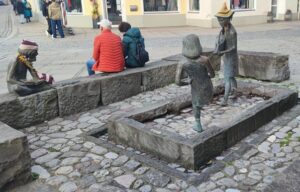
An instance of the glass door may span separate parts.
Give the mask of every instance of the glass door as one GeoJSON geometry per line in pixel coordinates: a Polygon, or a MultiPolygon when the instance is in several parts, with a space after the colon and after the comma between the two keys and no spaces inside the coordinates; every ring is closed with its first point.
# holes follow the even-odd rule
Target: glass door
{"type": "Polygon", "coordinates": [[[122,19],[122,9],[121,0],[109,0],[105,1],[107,2],[107,7],[108,19],[115,25],[117,25],[121,23],[122,19]]]}

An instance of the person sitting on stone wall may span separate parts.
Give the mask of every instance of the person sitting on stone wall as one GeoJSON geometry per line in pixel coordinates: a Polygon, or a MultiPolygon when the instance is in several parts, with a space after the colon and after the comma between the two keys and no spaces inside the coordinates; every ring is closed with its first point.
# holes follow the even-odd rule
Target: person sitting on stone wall
{"type": "Polygon", "coordinates": [[[118,35],[114,34],[111,30],[111,23],[108,19],[103,19],[97,24],[100,25],[100,31],[101,31],[100,35],[96,36],[94,41],[93,58],[87,61],[86,66],[87,64],[88,74],[91,75],[95,74],[95,70],[96,71],[107,73],[114,73],[123,71],[124,69],[125,64],[121,39],[118,35]]]}
{"type": "Polygon", "coordinates": [[[123,33],[123,38],[122,40],[126,67],[129,68],[141,67],[145,66],[145,63],[139,63],[136,57],[137,53],[137,41],[141,41],[140,42],[143,47],[145,47],[144,40],[139,29],[140,28],[132,27],[131,29],[131,25],[129,23],[125,22],[121,22],[118,28],[121,33],[123,33]]]}
{"type": "Polygon", "coordinates": [[[35,69],[32,64],[32,62],[36,61],[36,57],[38,54],[38,45],[34,42],[24,40],[19,47],[18,52],[19,53],[15,61],[11,63],[8,68],[7,77],[7,83],[8,89],[10,93],[15,93],[21,96],[24,96],[53,88],[50,84],[54,83],[53,77],[45,74],[39,74],[35,69]],[[27,80],[27,71],[29,71],[32,77],[32,80],[27,80]]]}

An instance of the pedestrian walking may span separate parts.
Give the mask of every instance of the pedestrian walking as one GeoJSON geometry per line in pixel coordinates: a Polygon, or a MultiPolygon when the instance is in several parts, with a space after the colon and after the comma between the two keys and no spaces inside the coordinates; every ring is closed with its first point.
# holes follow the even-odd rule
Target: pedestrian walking
{"type": "Polygon", "coordinates": [[[51,20],[52,36],[52,38],[57,38],[56,27],[57,27],[59,33],[62,39],[63,37],[64,39],[64,33],[62,27],[62,13],[60,4],[60,0],[52,0],[52,2],[49,6],[48,9],[48,13],[51,20]]]}
{"type": "Polygon", "coordinates": [[[46,18],[48,26],[48,30],[47,28],[46,33],[47,36],[51,35],[52,37],[52,33],[51,20],[49,17],[48,8],[51,3],[51,1],[49,0],[44,0],[44,2],[42,8],[42,13],[45,18],[46,18]]]}
{"type": "Polygon", "coordinates": [[[17,0],[11,0],[11,4],[13,5],[13,10],[16,15],[17,15],[17,9],[16,4],[17,6],[17,0]]]}
{"type": "Polygon", "coordinates": [[[19,21],[21,24],[25,23],[25,19],[24,15],[25,9],[24,2],[23,4],[22,0],[18,0],[16,6],[17,13],[19,17],[19,21]]]}
{"type": "Polygon", "coordinates": [[[25,7],[24,13],[24,17],[25,17],[27,23],[32,21],[30,19],[32,16],[31,5],[27,0],[23,0],[25,1],[23,2],[25,7]]]}

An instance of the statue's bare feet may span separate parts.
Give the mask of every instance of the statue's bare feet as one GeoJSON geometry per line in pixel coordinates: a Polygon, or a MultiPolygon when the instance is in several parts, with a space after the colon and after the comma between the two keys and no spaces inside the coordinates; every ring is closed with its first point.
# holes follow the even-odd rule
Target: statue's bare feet
{"type": "Polygon", "coordinates": [[[194,130],[200,133],[201,132],[203,131],[201,124],[201,123],[196,121],[194,126],[193,129],[194,130]]]}
{"type": "Polygon", "coordinates": [[[228,97],[231,99],[237,99],[237,95],[238,94],[234,93],[228,97]]]}
{"type": "Polygon", "coordinates": [[[227,106],[227,101],[223,100],[221,103],[221,106],[227,106]]]}
{"type": "Polygon", "coordinates": [[[232,99],[236,99],[237,97],[237,93],[236,89],[233,89],[230,94],[229,98],[232,99]]]}

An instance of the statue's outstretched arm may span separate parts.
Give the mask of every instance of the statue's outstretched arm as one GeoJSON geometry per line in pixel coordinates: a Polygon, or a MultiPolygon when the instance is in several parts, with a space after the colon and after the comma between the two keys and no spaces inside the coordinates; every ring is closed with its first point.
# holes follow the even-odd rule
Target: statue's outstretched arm
{"type": "Polygon", "coordinates": [[[182,84],[181,79],[183,67],[183,64],[179,63],[177,66],[176,75],[175,80],[175,84],[177,84],[179,86],[183,85],[182,84]]]}
{"type": "Polygon", "coordinates": [[[236,50],[237,48],[237,35],[238,34],[234,33],[230,35],[229,38],[226,38],[226,44],[228,45],[228,49],[220,52],[222,54],[228,53],[236,50]]]}
{"type": "Polygon", "coordinates": [[[215,74],[214,69],[213,69],[209,58],[208,57],[206,63],[205,61],[206,67],[211,78],[214,78],[215,76],[215,74]]]}

